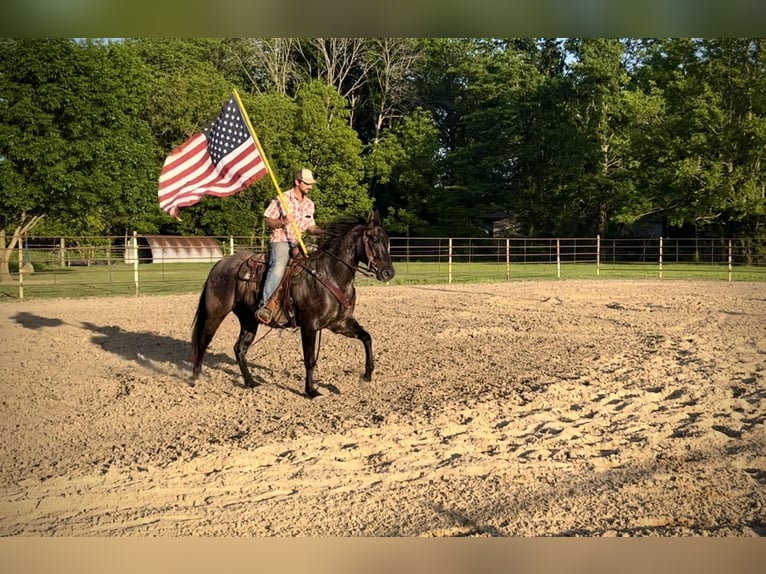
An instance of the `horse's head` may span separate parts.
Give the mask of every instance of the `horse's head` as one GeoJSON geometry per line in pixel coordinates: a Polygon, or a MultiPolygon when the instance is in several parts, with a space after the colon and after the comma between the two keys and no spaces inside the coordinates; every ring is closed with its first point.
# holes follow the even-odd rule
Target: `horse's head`
{"type": "Polygon", "coordinates": [[[371,272],[375,273],[376,279],[380,281],[389,281],[395,276],[395,271],[389,251],[389,238],[382,225],[377,211],[372,211],[367,218],[366,226],[362,234],[362,240],[364,247],[364,255],[367,265],[371,272]]]}

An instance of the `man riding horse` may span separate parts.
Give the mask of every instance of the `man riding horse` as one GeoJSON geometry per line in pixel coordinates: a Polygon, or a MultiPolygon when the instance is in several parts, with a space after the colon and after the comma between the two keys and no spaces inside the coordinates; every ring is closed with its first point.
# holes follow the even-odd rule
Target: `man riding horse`
{"type": "Polygon", "coordinates": [[[274,198],[264,212],[266,225],[271,229],[269,262],[264,286],[256,316],[261,323],[270,324],[279,306],[280,286],[291,255],[297,255],[300,241],[298,233],[319,234],[321,230],[314,221],[315,205],[308,195],[316,182],[310,169],[302,168],[295,172],[292,189],[286,191],[279,197],[274,198]]]}

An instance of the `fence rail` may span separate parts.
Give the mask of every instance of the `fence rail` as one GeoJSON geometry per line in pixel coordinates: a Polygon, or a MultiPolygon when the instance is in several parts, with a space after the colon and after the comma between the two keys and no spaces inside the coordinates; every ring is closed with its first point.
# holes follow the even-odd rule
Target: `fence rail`
{"type": "MultiPolygon", "coordinates": [[[[766,281],[766,241],[746,238],[647,238],[643,239],[597,238],[418,238],[392,237],[389,248],[398,274],[393,283],[443,283],[534,279],[601,278],[650,278],[741,280],[766,281]]],[[[27,237],[11,262],[11,282],[0,283],[0,299],[19,299],[50,296],[58,297],[109,294],[142,294],[192,291],[200,289],[212,264],[221,257],[240,250],[262,251],[267,248],[267,238],[262,236],[189,238],[189,248],[181,254],[178,245],[170,247],[165,242],[150,248],[139,241],[141,235],[124,237],[27,237]],[[200,239],[207,239],[207,248],[200,247],[200,239]]],[[[371,281],[360,277],[360,283],[371,281]]]]}

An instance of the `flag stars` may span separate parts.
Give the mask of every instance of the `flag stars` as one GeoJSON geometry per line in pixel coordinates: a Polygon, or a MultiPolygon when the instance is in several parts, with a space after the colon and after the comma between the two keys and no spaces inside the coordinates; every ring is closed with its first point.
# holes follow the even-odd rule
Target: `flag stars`
{"type": "Polygon", "coordinates": [[[249,138],[249,132],[242,116],[233,98],[231,98],[218,118],[206,127],[203,131],[208,140],[209,151],[213,162],[216,166],[226,155],[239,146],[249,138]]]}

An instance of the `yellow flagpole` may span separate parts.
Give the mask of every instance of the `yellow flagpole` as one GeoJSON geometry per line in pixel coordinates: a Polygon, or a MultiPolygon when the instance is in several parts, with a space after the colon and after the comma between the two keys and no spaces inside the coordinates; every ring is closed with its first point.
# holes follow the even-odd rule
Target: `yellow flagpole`
{"type": "MultiPolygon", "coordinates": [[[[289,206],[280,188],[272,169],[262,148],[259,140],[253,128],[247,113],[242,103],[239,94],[235,88],[233,92],[250,132],[267,168],[268,173],[277,192],[279,199],[286,214],[290,214],[289,206]]],[[[297,240],[304,255],[308,255],[307,249],[303,241],[301,233],[294,219],[291,223],[297,240]]]]}

